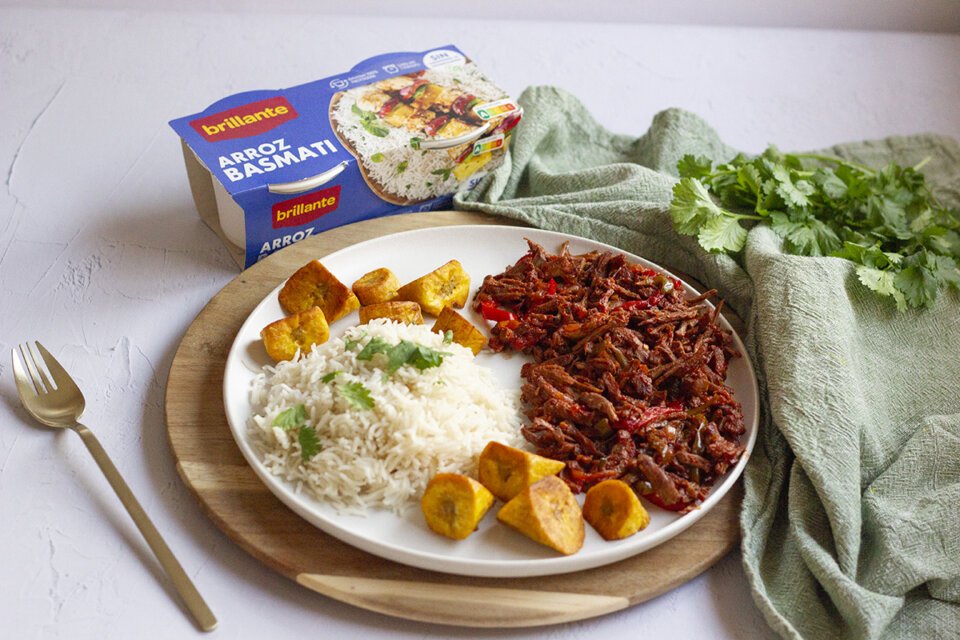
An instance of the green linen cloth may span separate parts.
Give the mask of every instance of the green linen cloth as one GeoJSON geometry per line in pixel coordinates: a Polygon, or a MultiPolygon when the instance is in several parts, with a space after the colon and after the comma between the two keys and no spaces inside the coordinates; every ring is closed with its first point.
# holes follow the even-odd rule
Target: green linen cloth
{"type": "MultiPolygon", "coordinates": [[[[454,204],[609,243],[695,277],[720,295],[747,323],[745,340],[758,373],[762,398],[759,440],[746,471],[741,525],[743,562],[757,604],[774,630],[787,638],[960,638],[960,303],[956,292],[942,293],[931,309],[898,313],[891,298],[881,298],[860,284],[850,261],[786,255],[777,236],[766,228],[751,229],[743,254],[735,257],[704,252],[694,238],[674,233],[668,208],[678,159],[688,152],[726,161],[735,154],[700,117],[674,108],[657,114],[649,130],[639,138],[611,133],[602,128],[575,97],[557,88],[534,87],[519,98],[525,112],[507,160],[471,192],[458,194],[454,204]]],[[[910,166],[930,155],[924,172],[944,205],[960,206],[960,147],[951,139],[931,134],[838,145],[825,152],[879,167],[892,160],[910,166]]]]}

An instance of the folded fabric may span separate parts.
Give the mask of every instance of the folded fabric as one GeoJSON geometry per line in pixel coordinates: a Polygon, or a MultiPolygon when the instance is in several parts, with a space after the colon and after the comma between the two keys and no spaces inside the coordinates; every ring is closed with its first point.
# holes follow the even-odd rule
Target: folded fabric
{"type": "MultiPolygon", "coordinates": [[[[509,217],[532,225],[597,239],[690,275],[718,293],[748,325],[744,338],[759,377],[762,399],[760,438],[745,472],[742,555],[756,603],[774,630],[788,638],[960,638],[960,295],[943,291],[931,308],[899,313],[892,299],[878,296],[858,282],[852,263],[842,259],[802,257],[785,253],[780,239],[765,226],[751,229],[745,250],[735,257],[706,253],[693,238],[675,233],[669,211],[677,161],[687,152],[725,162],[736,155],[699,116],[674,108],[657,114],[649,130],[639,138],[610,133],[597,123],[575,97],[557,88],[534,87],[519,98],[526,114],[513,140],[509,159],[471,192],[458,194],[454,206],[509,217]]],[[[960,207],[960,148],[952,139],[931,134],[838,145],[822,152],[881,167],[891,161],[910,166],[929,156],[923,172],[945,206],[960,207]]]]}

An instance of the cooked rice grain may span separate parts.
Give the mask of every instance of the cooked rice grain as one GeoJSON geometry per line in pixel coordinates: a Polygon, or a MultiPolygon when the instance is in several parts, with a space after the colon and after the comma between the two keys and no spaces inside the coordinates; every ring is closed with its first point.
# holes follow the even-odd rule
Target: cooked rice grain
{"type": "Polygon", "coordinates": [[[430,478],[440,471],[475,475],[477,457],[490,439],[525,448],[520,432],[519,392],[500,389],[491,372],[475,363],[472,351],[456,344],[444,344],[442,336],[423,326],[405,325],[378,318],[369,324],[348,329],[344,335],[361,343],[348,352],[343,337],[334,337],[300,360],[282,362],[258,375],[253,383],[250,397],[254,412],[249,424],[257,450],[269,471],[345,513],[360,513],[371,507],[384,507],[400,513],[418,499],[430,478]],[[376,355],[369,362],[355,359],[362,346],[376,336],[393,345],[404,339],[447,353],[441,366],[422,370],[406,364],[391,375],[386,375],[386,355],[376,355]],[[315,427],[323,450],[304,463],[296,430],[285,431],[271,425],[278,413],[302,403],[307,409],[307,425],[315,427]],[[368,410],[356,409],[337,390],[338,385],[359,381],[369,390],[375,406],[368,410]],[[339,370],[332,382],[323,383],[322,377],[339,370]]]}

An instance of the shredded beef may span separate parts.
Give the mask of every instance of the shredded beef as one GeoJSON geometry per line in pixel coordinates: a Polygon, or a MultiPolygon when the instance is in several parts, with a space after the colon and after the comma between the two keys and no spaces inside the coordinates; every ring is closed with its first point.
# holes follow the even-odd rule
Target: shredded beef
{"type": "Polygon", "coordinates": [[[582,491],[607,478],[620,478],[633,486],[637,493],[665,509],[685,513],[702,502],[715,480],[737,462],[744,450],[738,440],[745,430],[741,408],[724,382],[728,361],[740,355],[732,348],[731,336],[716,324],[718,310],[704,303],[714,291],[686,300],[681,283],[664,274],[632,264],[623,256],[601,251],[572,256],[564,245],[556,256],[547,253],[542,247],[528,240],[530,251],[502,274],[486,277],[472,304],[483,314],[494,308],[510,316],[495,323],[489,345],[496,351],[515,350],[533,357],[522,369],[522,395],[530,422],[521,433],[541,454],[567,463],[561,475],[574,491],[582,491]]]}

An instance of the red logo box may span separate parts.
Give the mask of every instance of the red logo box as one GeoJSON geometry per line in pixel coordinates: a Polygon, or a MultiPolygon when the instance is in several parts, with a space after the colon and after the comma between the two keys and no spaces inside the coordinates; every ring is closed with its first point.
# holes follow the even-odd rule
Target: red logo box
{"type": "Polygon", "coordinates": [[[240,106],[192,121],[188,124],[209,142],[242,138],[262,134],[286,122],[298,117],[297,113],[284,96],[280,96],[240,106]]]}
{"type": "Polygon", "coordinates": [[[339,206],[341,185],[337,185],[329,188],[275,204],[272,208],[272,225],[274,229],[285,227],[299,226],[313,221],[326,214],[336,210],[339,206]]]}

